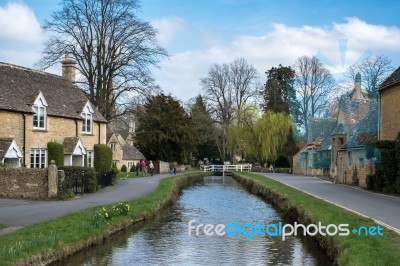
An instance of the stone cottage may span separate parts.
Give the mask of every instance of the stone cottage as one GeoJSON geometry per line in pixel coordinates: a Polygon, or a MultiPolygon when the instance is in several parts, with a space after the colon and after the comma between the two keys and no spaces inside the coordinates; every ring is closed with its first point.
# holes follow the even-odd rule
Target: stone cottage
{"type": "Polygon", "coordinates": [[[94,151],[94,144],[106,144],[106,120],[75,84],[75,61],[67,57],[62,63],[63,76],[56,75],[6,63],[0,63],[0,162],[9,167],[46,168],[48,164],[47,142],[55,141],[64,145],[64,165],[74,165],[81,166],[85,164],[84,159],[87,158],[87,166],[93,167],[94,151]]]}
{"type": "Polygon", "coordinates": [[[400,110],[399,106],[400,98],[400,67],[395,71],[381,84],[379,89],[380,101],[380,106],[381,122],[379,140],[395,140],[397,136],[400,131],[400,110]]]}
{"type": "MultiPolygon", "coordinates": [[[[366,144],[370,141],[377,139],[378,125],[378,101],[375,99],[370,99],[367,94],[361,90],[361,74],[356,74],[354,88],[350,93],[341,96],[338,103],[338,109],[335,115],[333,124],[326,119],[324,121],[324,125],[316,125],[314,130],[312,127],[309,132],[318,132],[320,141],[320,145],[312,149],[313,159],[309,155],[310,152],[303,148],[297,156],[299,162],[294,173],[321,175],[321,171],[315,169],[325,168],[329,169],[329,175],[333,177],[339,182],[346,183],[354,183],[353,174],[356,170],[356,176],[361,186],[365,186],[366,175],[374,171],[373,163],[367,160],[366,155],[366,144]],[[328,164],[323,163],[328,158],[328,164]],[[322,164],[317,167],[317,162],[322,164]],[[308,167],[307,172],[303,168],[308,167]]],[[[314,139],[309,141],[308,147],[311,141],[317,141],[314,139]]],[[[311,121],[310,125],[316,124],[311,121]]],[[[327,175],[327,173],[322,174],[327,175]]]]}
{"type": "Polygon", "coordinates": [[[108,132],[107,137],[107,145],[111,147],[113,154],[113,163],[119,170],[125,164],[129,172],[130,168],[142,159],[145,159],[144,155],[134,146],[134,134],[128,130],[117,130],[119,131],[108,132]]]}

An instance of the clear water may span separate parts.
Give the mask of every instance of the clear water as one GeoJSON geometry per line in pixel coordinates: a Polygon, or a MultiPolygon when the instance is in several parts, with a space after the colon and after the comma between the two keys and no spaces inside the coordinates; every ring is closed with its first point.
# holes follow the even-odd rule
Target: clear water
{"type": "Polygon", "coordinates": [[[331,264],[315,246],[304,238],[289,237],[282,242],[281,237],[257,236],[248,241],[245,236],[207,236],[202,233],[196,237],[194,229],[188,234],[188,224],[190,220],[196,220],[195,224],[229,224],[235,222],[257,224],[260,220],[265,224],[269,223],[288,222],[282,218],[279,212],[259,198],[246,192],[236,181],[229,177],[206,177],[203,183],[195,185],[183,191],[174,207],[138,229],[133,229],[109,240],[104,244],[61,263],[60,265],[197,265],[324,265],[331,264]]]}

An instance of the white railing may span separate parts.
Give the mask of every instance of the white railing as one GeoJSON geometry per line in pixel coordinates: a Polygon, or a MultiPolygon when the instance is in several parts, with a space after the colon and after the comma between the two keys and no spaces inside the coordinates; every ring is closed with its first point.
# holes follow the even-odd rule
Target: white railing
{"type": "Polygon", "coordinates": [[[246,171],[250,172],[251,170],[252,165],[250,164],[240,164],[236,165],[205,165],[203,166],[204,172],[209,172],[207,171],[214,172],[225,172],[242,171],[246,171]]]}

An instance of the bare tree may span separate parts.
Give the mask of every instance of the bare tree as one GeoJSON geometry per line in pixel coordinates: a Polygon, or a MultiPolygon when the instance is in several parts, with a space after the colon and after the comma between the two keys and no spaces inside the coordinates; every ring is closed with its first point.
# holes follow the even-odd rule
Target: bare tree
{"type": "Polygon", "coordinates": [[[229,64],[215,64],[210,67],[207,77],[202,78],[200,82],[204,92],[204,98],[208,103],[211,112],[217,124],[216,129],[221,129],[221,134],[215,134],[217,139],[216,143],[220,151],[221,159],[226,160],[226,150],[227,152],[226,141],[227,129],[232,120],[233,114],[249,101],[253,99],[258,92],[257,88],[258,84],[257,82],[258,76],[257,70],[253,66],[248,64],[244,58],[239,58],[229,64]]]}
{"type": "Polygon", "coordinates": [[[256,88],[260,85],[257,82],[258,76],[258,72],[254,66],[248,64],[244,58],[239,58],[229,64],[230,68],[230,75],[231,85],[234,92],[234,98],[237,110],[244,104],[248,102],[250,98],[252,98],[257,92],[256,88]]]}
{"type": "Polygon", "coordinates": [[[294,66],[296,76],[294,84],[297,94],[300,99],[300,104],[301,122],[305,129],[307,136],[308,134],[308,122],[310,118],[323,115],[325,113],[331,92],[335,85],[335,81],[329,70],[325,67],[319,59],[314,56],[312,57],[304,56],[297,59],[294,66]]]}
{"type": "Polygon", "coordinates": [[[51,37],[45,43],[43,57],[36,65],[43,69],[48,68],[61,60],[65,54],[70,54],[77,61],[77,68],[83,78],[81,88],[98,108],[105,118],[111,120],[119,113],[123,113],[124,110],[115,110],[126,93],[139,92],[144,90],[154,82],[150,70],[151,66],[156,66],[161,58],[167,56],[167,52],[157,44],[157,32],[148,22],[144,22],[137,18],[137,13],[139,9],[139,1],[135,0],[62,0],[61,5],[61,10],[53,13],[51,21],[46,21],[43,28],[47,32],[51,33],[51,37]]]}
{"type": "Polygon", "coordinates": [[[360,64],[351,66],[348,68],[349,76],[353,84],[356,73],[360,73],[362,78],[361,80],[362,88],[364,88],[368,94],[370,98],[377,98],[378,94],[378,88],[381,82],[383,82],[387,77],[394,70],[391,64],[391,60],[387,56],[382,55],[370,56],[363,60],[360,64]]]}

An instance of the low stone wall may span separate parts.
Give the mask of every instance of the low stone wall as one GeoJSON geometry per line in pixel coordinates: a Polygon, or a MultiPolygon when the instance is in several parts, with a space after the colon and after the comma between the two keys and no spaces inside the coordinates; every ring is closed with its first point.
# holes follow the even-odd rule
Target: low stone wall
{"type": "Polygon", "coordinates": [[[159,170],[160,174],[170,173],[169,172],[169,163],[167,162],[159,161],[159,170]]]}
{"type": "MultiPolygon", "coordinates": [[[[162,174],[169,173],[169,162],[167,162],[159,161],[159,173],[162,174]]],[[[182,165],[178,165],[177,172],[183,172],[188,169],[189,169],[189,166],[182,165]]]]}
{"type": "Polygon", "coordinates": [[[52,198],[57,196],[57,186],[56,182],[57,174],[57,169],[54,165],[50,165],[49,169],[41,169],[19,168],[0,168],[0,197],[20,198],[41,199],[45,199],[52,198]],[[50,171],[56,171],[52,175],[50,171]]]}
{"type": "Polygon", "coordinates": [[[48,186],[47,169],[28,169],[22,168],[18,169],[14,168],[0,168],[0,196],[4,197],[8,197],[19,198],[19,197],[36,199],[43,199],[48,197],[48,186]]]}

